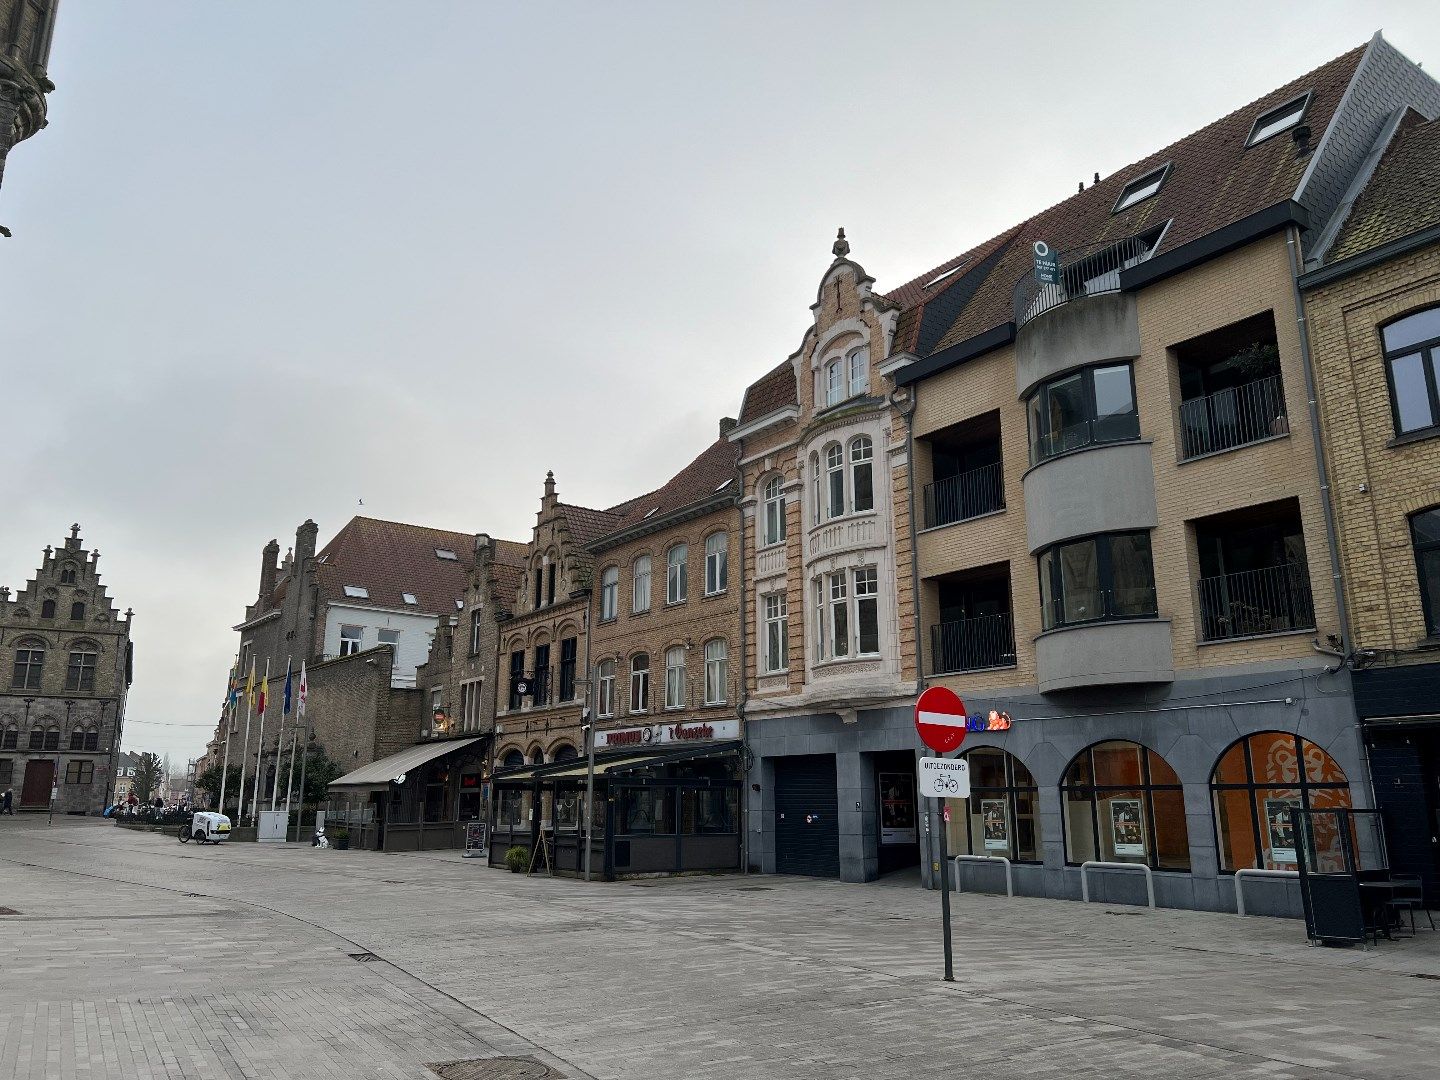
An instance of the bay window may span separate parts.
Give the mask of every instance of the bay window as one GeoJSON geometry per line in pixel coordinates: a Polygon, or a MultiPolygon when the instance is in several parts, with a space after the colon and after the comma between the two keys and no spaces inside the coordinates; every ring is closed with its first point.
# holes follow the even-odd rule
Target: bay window
{"type": "Polygon", "coordinates": [[[868,390],[868,378],[867,351],[863,347],[852,351],[848,356],[849,374],[849,393],[851,397],[862,395],[868,390]]]}
{"type": "Polygon", "coordinates": [[[856,611],[857,653],[861,655],[879,654],[878,601],[878,570],[872,567],[854,571],[854,588],[856,611]]]}
{"type": "Polygon", "coordinates": [[[872,440],[867,436],[858,436],[850,445],[852,511],[857,513],[874,510],[874,500],[872,470],[873,446],[872,440]]]}
{"type": "Polygon", "coordinates": [[[836,359],[827,364],[825,370],[825,403],[826,407],[835,405],[845,399],[845,374],[842,360],[836,359]]]}
{"type": "Polygon", "coordinates": [[[1045,630],[1104,619],[1151,617],[1158,615],[1149,534],[1145,532],[1128,532],[1094,536],[1057,544],[1043,550],[1038,557],[1043,624],[1045,630]]]}
{"type": "Polygon", "coordinates": [[[831,444],[825,451],[828,502],[827,509],[827,516],[832,519],[842,516],[846,512],[845,501],[844,454],[839,444],[831,444]]]}
{"type": "Polygon", "coordinates": [[[1139,427],[1131,366],[1127,363],[1086,368],[1047,381],[1033,391],[1027,402],[1032,465],[1062,453],[1090,445],[1139,439],[1139,427]]]}

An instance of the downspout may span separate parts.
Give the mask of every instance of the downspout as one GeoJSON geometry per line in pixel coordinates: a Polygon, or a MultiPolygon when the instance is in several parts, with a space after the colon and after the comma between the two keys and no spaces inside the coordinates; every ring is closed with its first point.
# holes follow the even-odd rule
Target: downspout
{"type": "Polygon", "coordinates": [[[748,734],[744,718],[748,695],[748,597],[745,572],[747,561],[743,474],[740,462],[743,451],[742,446],[737,446],[735,467],[736,505],[738,523],[739,579],[739,637],[740,671],[737,712],[741,725],[741,762],[740,825],[741,829],[740,852],[742,876],[749,875],[748,848],[748,825],[749,763],[748,734]]]}
{"type": "Polygon", "coordinates": [[[585,611],[585,703],[582,709],[582,730],[585,734],[587,771],[586,779],[583,868],[583,881],[591,882],[591,862],[593,843],[593,811],[596,721],[593,680],[591,666],[591,645],[595,591],[593,581],[593,566],[594,560],[592,555],[591,581],[587,596],[587,605],[585,611]]]}
{"type": "MultiPolygon", "coordinates": [[[[906,392],[907,403],[903,408],[896,400],[899,388],[890,395],[891,404],[903,418],[906,428],[906,464],[907,496],[909,503],[909,527],[911,551],[912,606],[916,637],[916,679],[917,695],[925,689],[921,622],[920,579],[918,568],[918,531],[915,506],[913,417],[918,401],[918,383],[906,392]]],[[[933,854],[929,848],[929,837],[934,834],[927,830],[927,843],[922,869],[922,882],[929,888],[934,888],[933,854]]],[[[939,827],[945,827],[942,819],[939,827]]]]}

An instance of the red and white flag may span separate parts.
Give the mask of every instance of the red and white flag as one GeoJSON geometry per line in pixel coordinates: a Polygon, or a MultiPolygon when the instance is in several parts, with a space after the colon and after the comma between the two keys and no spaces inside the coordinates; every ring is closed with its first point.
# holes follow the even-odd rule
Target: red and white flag
{"type": "Polygon", "coordinates": [[[308,686],[305,663],[302,659],[302,665],[301,669],[298,689],[297,710],[297,718],[304,716],[306,711],[308,692],[308,686]]]}

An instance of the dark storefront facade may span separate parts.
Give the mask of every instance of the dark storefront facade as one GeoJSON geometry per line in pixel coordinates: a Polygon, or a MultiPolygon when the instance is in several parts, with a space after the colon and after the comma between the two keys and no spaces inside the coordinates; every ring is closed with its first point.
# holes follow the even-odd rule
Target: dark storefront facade
{"type": "Polygon", "coordinates": [[[330,804],[327,810],[327,830],[332,834],[341,827],[349,830],[351,848],[390,851],[440,850],[464,847],[467,823],[484,820],[488,799],[488,735],[431,740],[372,763],[337,779],[329,786],[330,804]]]}
{"type": "MultiPolygon", "coordinates": [[[[1004,859],[1010,860],[1015,894],[1081,899],[1081,863],[1106,862],[1149,867],[1159,906],[1235,911],[1234,870],[1249,868],[1292,871],[1297,868],[1291,810],[1372,806],[1363,749],[1353,714],[1348,672],[1327,674],[1318,666],[1179,680],[1163,689],[1118,688],[1086,696],[962,694],[973,726],[960,751],[970,764],[972,797],[949,802],[948,854],[966,856],[956,871],[965,890],[1005,892],[1004,859]]],[[[938,816],[914,799],[915,759],[921,754],[910,709],[860,710],[853,724],[831,714],[750,720],[747,731],[753,757],[749,851],[752,870],[868,881],[919,862],[926,885],[938,860],[938,816]]],[[[1244,882],[1249,913],[1300,916],[1302,908],[1298,880],[1258,877],[1244,882]]],[[[1145,875],[1125,870],[1093,868],[1087,873],[1092,900],[1145,903],[1145,875]]],[[[1377,859],[1373,836],[1361,833],[1356,839],[1367,866],[1377,859]]],[[[1339,839],[1320,837],[1321,858],[1339,839]]]]}
{"type": "Polygon", "coordinates": [[[1440,896],[1440,664],[1418,664],[1364,670],[1354,674],[1356,709],[1362,721],[1376,800],[1383,817],[1392,870],[1421,876],[1427,900],[1433,905],[1440,896]]]}
{"type": "Polygon", "coordinates": [[[585,823],[588,762],[582,757],[553,763],[496,770],[490,865],[504,865],[507,850],[517,846],[525,852],[526,865],[541,868],[547,856],[555,873],[580,874],[585,870],[585,845],[589,842],[591,874],[608,880],[625,875],[733,871],[741,868],[740,774],[743,749],[738,740],[686,746],[638,746],[597,752],[594,765],[595,785],[590,826],[585,823]],[[547,850],[534,858],[536,846],[543,840],[547,850]]]}

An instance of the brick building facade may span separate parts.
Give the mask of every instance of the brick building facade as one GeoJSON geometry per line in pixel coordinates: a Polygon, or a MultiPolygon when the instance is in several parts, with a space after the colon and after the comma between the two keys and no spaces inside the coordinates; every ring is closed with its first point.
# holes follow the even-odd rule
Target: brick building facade
{"type": "Polygon", "coordinates": [[[17,810],[45,810],[51,806],[53,786],[56,813],[98,814],[112,797],[127,696],[132,674],[131,612],[119,613],[98,573],[99,551],[84,549],[77,524],[59,548],[46,547],[40,569],[12,598],[9,588],[0,588],[0,645],[6,650],[8,671],[0,690],[0,791],[13,790],[17,810]]]}

